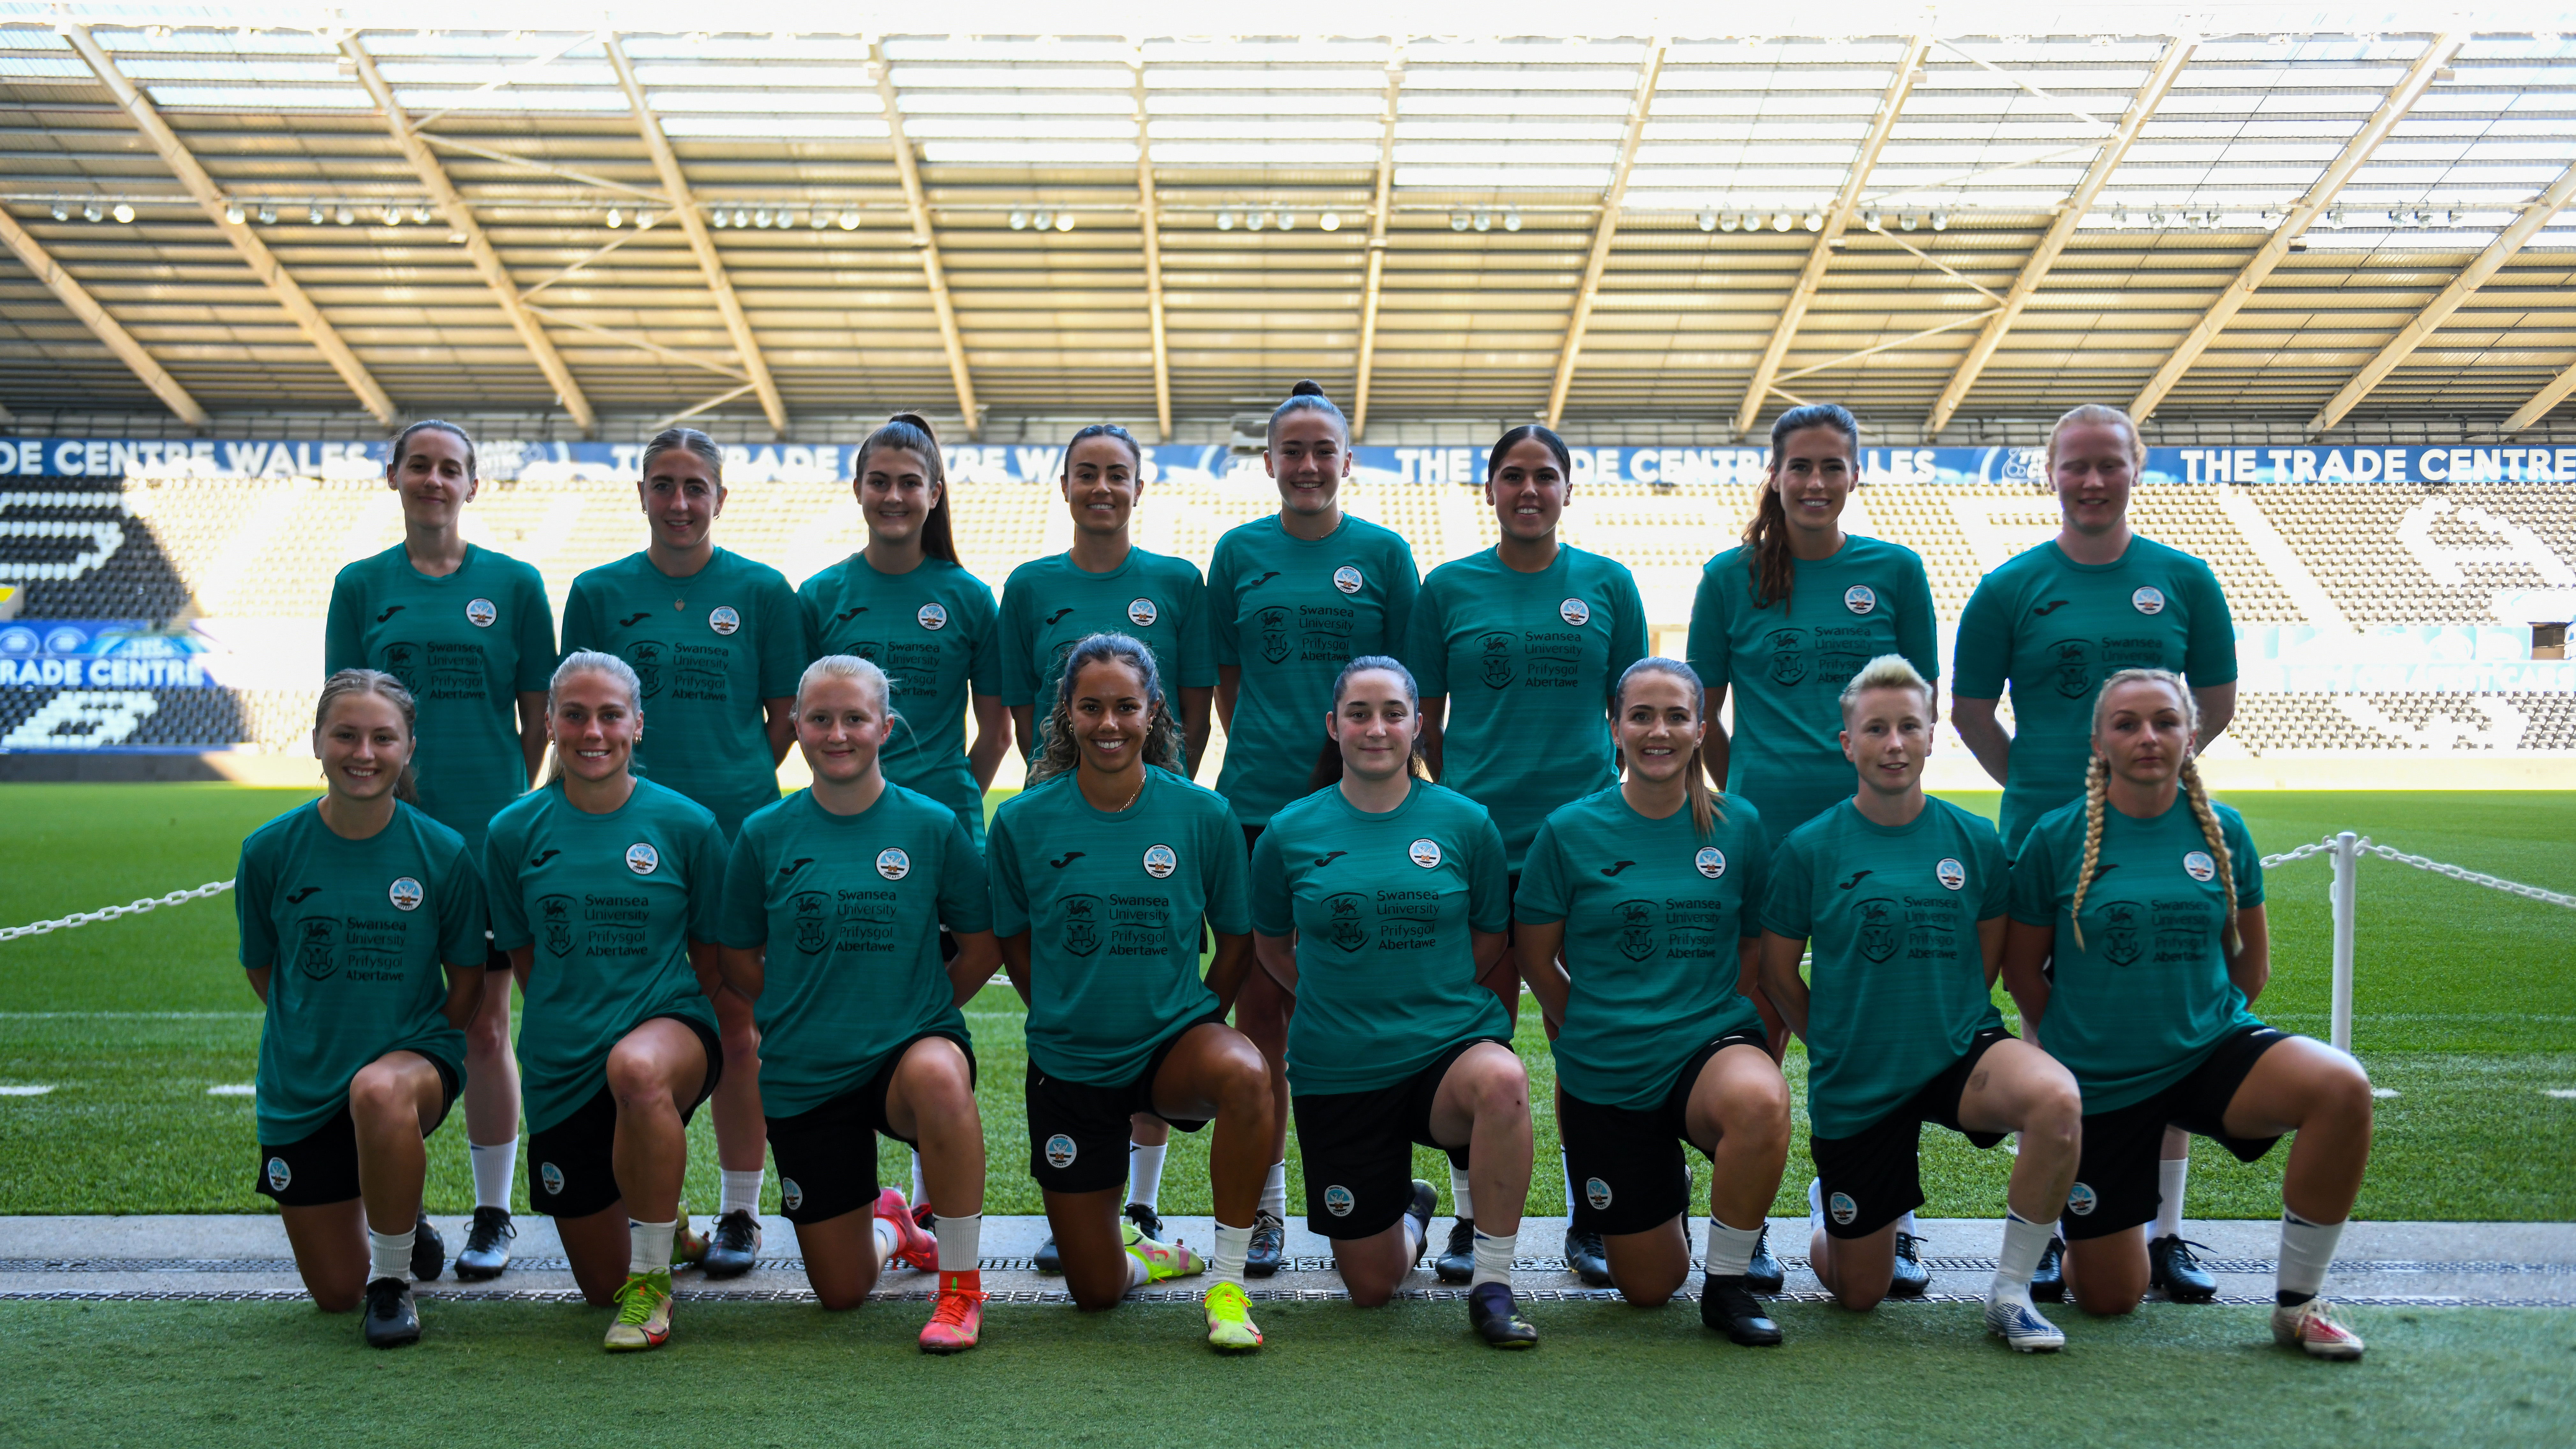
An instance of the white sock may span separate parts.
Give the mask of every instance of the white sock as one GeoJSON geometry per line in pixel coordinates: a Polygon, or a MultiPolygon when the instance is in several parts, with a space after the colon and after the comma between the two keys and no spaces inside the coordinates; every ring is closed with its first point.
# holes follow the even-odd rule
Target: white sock
{"type": "Polygon", "coordinates": [[[1762,1232],[1762,1226],[1746,1229],[1730,1227],[1712,1215],[1708,1222],[1707,1244],[1704,1259],[1706,1275],[1717,1278],[1740,1277],[1747,1271],[1762,1232]]]}
{"type": "Polygon", "coordinates": [[[1500,1235],[1489,1234],[1478,1228],[1474,1234],[1472,1287],[1490,1282],[1509,1285],[1517,1244],[1517,1233],[1500,1235]]]}
{"type": "Polygon", "coordinates": [[[519,1143],[514,1139],[504,1143],[488,1145],[469,1143],[469,1159],[474,1180],[477,1208],[497,1208],[505,1212],[510,1211],[515,1164],[519,1143]]]}
{"type": "Polygon", "coordinates": [[[1166,1146],[1147,1146],[1131,1143],[1128,1201],[1158,1210],[1159,1186],[1167,1150],[1166,1146]]]}
{"type": "Polygon", "coordinates": [[[2008,1210],[1996,1272],[1990,1283],[1989,1300],[2029,1303],[2031,1281],[2054,1230],[2054,1225],[2046,1222],[2033,1223],[2008,1210]]]}
{"type": "Polygon", "coordinates": [[[673,1244],[678,1225],[677,1219],[661,1223],[649,1223],[630,1219],[630,1274],[638,1274],[670,1270],[673,1244]]]}
{"type": "Polygon", "coordinates": [[[1916,1220],[1916,1215],[1914,1211],[1909,1211],[1900,1218],[1898,1225],[1898,1231],[1909,1236],[1921,1237],[1916,1220]]]}
{"type": "Polygon", "coordinates": [[[765,1169],[738,1171],[720,1169],[720,1203],[718,1215],[723,1216],[737,1210],[747,1211],[755,1217],[759,1214],[761,1193],[765,1176],[765,1169]]]}
{"type": "Polygon", "coordinates": [[[938,1264],[941,1272],[978,1271],[980,1261],[980,1233],[981,1213],[959,1217],[934,1217],[938,1249],[938,1264]]]}
{"type": "Polygon", "coordinates": [[[915,1151],[911,1155],[911,1195],[908,1201],[917,1204],[927,1200],[927,1191],[919,1152],[915,1151]]]}
{"type": "Polygon", "coordinates": [[[2185,1187],[2189,1165],[2188,1158],[2159,1161],[2159,1182],[2160,1202],[2149,1238],[2180,1237],[2185,1187]]]}
{"type": "Polygon", "coordinates": [[[1811,1178],[1807,1193],[1810,1215],[1810,1224],[1811,1234],[1824,1231],[1824,1209],[1822,1200],[1820,1179],[1811,1178]]]}
{"type": "Polygon", "coordinates": [[[1260,1197],[1258,1210],[1279,1219],[1284,1223],[1287,1209],[1286,1165],[1283,1159],[1270,1168],[1260,1197]]]}
{"type": "Polygon", "coordinates": [[[1450,1169],[1450,1179],[1455,1217],[1472,1221],[1474,1215],[1473,1202],[1468,1171],[1453,1164],[1450,1169]]]}
{"type": "Polygon", "coordinates": [[[1128,1268],[1128,1292],[1146,1286],[1151,1276],[1149,1267],[1143,1259],[1131,1253],[1123,1255],[1127,1258],[1128,1268]]]}
{"type": "Polygon", "coordinates": [[[2302,1219],[2285,1209],[2282,1216],[2277,1287],[2279,1293],[2299,1295],[2302,1300],[2319,1294],[2345,1223],[2317,1224],[2302,1219]]]}
{"type": "Polygon", "coordinates": [[[1243,1285],[1252,1226],[1234,1227],[1219,1222],[1214,1227],[1215,1248],[1210,1270],[1212,1281],[1218,1283],[1231,1283],[1239,1287],[1243,1285]]]}
{"type": "Polygon", "coordinates": [[[1427,1245],[1428,1227],[1408,1213],[1398,1220],[1407,1246],[1405,1259],[1408,1273],[1417,1265],[1427,1245]]]}
{"type": "Polygon", "coordinates": [[[879,1269],[882,1271],[884,1264],[891,1260],[899,1245],[898,1231],[894,1225],[882,1218],[872,1220],[872,1230],[879,1269]]]}
{"type": "Polygon", "coordinates": [[[370,1245],[370,1265],[369,1281],[388,1277],[408,1281],[410,1276],[409,1261],[416,1239],[416,1228],[409,1228],[398,1234],[385,1234],[369,1229],[367,1234],[370,1245]]]}
{"type": "Polygon", "coordinates": [[[1571,1177],[1570,1162],[1561,1149],[1560,1161],[1564,1191],[1564,1198],[1567,1214],[1571,1215],[1578,1200],[1571,1177]]]}

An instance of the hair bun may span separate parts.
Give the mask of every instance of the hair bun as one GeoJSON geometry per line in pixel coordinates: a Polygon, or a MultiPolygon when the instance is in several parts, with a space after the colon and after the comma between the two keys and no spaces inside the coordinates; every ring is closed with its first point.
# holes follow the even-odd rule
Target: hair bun
{"type": "Polygon", "coordinates": [[[1327,396],[1322,386],[1310,378],[1296,383],[1290,390],[1290,397],[1307,396],[1322,398],[1327,396]]]}

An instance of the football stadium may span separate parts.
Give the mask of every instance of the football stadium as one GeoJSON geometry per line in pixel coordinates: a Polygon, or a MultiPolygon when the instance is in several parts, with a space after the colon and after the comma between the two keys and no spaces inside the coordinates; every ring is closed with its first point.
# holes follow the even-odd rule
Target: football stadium
{"type": "Polygon", "coordinates": [[[0,3],[0,1340],[11,1443],[796,1443],[1542,1442],[2576,1444],[2576,358],[2576,12],[2532,6],[1857,4],[1793,17],[1678,7],[963,5],[948,7],[0,3]]]}

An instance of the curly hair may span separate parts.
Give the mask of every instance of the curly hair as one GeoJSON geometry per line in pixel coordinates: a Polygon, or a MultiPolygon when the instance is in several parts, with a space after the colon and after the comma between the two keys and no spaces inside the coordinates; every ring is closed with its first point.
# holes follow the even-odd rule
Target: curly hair
{"type": "Polygon", "coordinates": [[[1080,756],[1072,718],[1073,686],[1082,669],[1104,661],[1123,663],[1135,673],[1150,709],[1143,752],[1145,764],[1181,771],[1186,752],[1179,725],[1171,713],[1153,653],[1144,643],[1124,634],[1098,633],[1079,640],[1067,654],[1058,677],[1054,703],[1041,728],[1040,748],[1030,762],[1027,779],[1030,786],[1076,769],[1080,756]]]}

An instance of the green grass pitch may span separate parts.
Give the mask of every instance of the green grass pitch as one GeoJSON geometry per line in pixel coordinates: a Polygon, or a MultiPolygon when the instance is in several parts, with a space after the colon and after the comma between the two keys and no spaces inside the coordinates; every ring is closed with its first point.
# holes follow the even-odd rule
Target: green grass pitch
{"type": "MultiPolygon", "coordinates": [[[[208,1096],[208,1087],[252,1080],[258,1007],[237,972],[231,899],[224,897],[0,946],[0,1085],[51,1085],[47,1096],[0,1096],[0,1214],[265,1211],[251,1187],[256,1147],[248,1098],[208,1096]]],[[[2362,866],[2355,1048],[2382,1089],[2377,1145],[2357,1214],[2376,1219],[2576,1219],[2576,1101],[2548,1093],[2576,1089],[2576,923],[2565,910],[2369,859],[2362,866]]],[[[304,795],[226,786],[0,786],[0,924],[18,924],[230,876],[242,836],[304,795]]],[[[2346,827],[2414,852],[2558,891],[2576,891],[2576,794],[2286,793],[2236,796],[2262,849],[2274,852],[2346,827]]],[[[2327,867],[2310,859],[2269,876],[2275,979],[2256,1009],[2278,1026],[2325,1035],[2329,997],[2327,867]]],[[[997,985],[971,1004],[990,1157],[989,1212],[1036,1212],[1019,1091],[1022,1055],[1017,998],[997,985]]],[[[2009,1158],[1925,1134],[1929,1216],[1997,1214],[2009,1158]]],[[[2283,1153],[2249,1168],[2201,1143],[2187,1205],[2192,1216],[2270,1217],[2283,1153]]],[[[1534,1082],[1540,1165],[1530,1211],[1561,1213],[1547,1055],[1533,1009],[1523,1010],[1519,1043],[1534,1082]]],[[[430,1152],[432,1210],[461,1213],[472,1205],[460,1124],[442,1129],[430,1152]]],[[[1176,1134],[1162,1203],[1168,1212],[1207,1212],[1203,1139],[1176,1134]]],[[[715,1201],[712,1125],[703,1114],[694,1129],[690,1198],[703,1209],[715,1201]]],[[[1803,1112],[1777,1212],[1803,1212],[1803,1112]]],[[[1439,1158],[1424,1152],[1418,1170],[1446,1190],[1439,1158]]],[[[902,1157],[889,1144],[886,1180],[905,1181],[902,1157]]],[[[1992,794],[1956,798],[1991,813],[1992,794]]],[[[1291,1197],[1303,1203],[1291,1147],[1291,1197]]]]}

